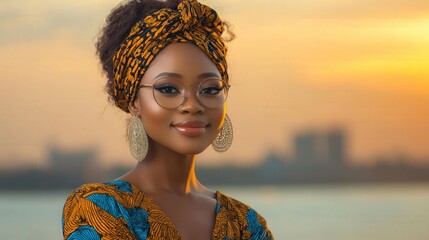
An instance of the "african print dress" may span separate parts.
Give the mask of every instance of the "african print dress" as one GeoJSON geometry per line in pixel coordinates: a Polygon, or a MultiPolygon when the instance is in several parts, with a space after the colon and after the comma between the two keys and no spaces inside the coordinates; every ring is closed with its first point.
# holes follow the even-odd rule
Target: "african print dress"
{"type": "MultiPolygon", "coordinates": [[[[176,228],[155,202],[135,186],[124,180],[118,180],[102,183],[83,184],[69,195],[64,205],[62,216],[62,228],[64,239],[107,240],[114,240],[173,239],[183,239],[176,228]]],[[[254,240],[265,239],[274,239],[268,227],[264,218],[246,204],[225,195],[219,191],[216,191],[216,209],[215,226],[212,233],[212,239],[250,239],[254,240]]]]}

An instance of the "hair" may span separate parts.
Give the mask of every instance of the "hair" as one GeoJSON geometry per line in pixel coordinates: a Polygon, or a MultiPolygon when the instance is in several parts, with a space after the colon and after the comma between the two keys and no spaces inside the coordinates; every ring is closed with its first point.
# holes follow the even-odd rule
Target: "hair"
{"type": "MultiPolygon", "coordinates": [[[[95,44],[96,48],[96,53],[99,58],[103,71],[107,78],[107,82],[105,86],[105,90],[108,95],[108,101],[114,105],[114,101],[113,92],[114,88],[113,63],[112,59],[115,53],[120,47],[121,43],[126,39],[131,29],[136,23],[152,13],[160,9],[165,8],[177,9],[177,7],[181,0],[168,0],[164,1],[156,0],[128,0],[120,4],[112,10],[106,19],[105,25],[102,28],[99,33],[95,44]]],[[[232,32],[230,22],[223,21],[228,36],[222,38],[227,42],[232,41],[237,36],[232,32]]]]}

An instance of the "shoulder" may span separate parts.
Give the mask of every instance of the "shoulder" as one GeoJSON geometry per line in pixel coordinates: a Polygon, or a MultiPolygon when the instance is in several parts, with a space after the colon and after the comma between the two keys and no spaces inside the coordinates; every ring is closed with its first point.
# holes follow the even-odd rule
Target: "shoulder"
{"type": "Polygon", "coordinates": [[[89,183],[83,184],[80,186],[74,189],[74,191],[68,196],[71,197],[87,197],[94,194],[105,194],[113,196],[118,195],[120,195],[126,193],[132,193],[133,191],[131,185],[125,182],[115,180],[113,181],[101,183],[89,183]]]}
{"type": "Polygon", "coordinates": [[[67,199],[64,205],[64,212],[71,212],[77,210],[76,207],[84,207],[89,208],[89,206],[97,207],[104,210],[113,215],[115,215],[116,210],[112,208],[116,205],[114,203],[119,201],[123,202],[123,193],[114,186],[104,183],[88,183],[82,185],[78,187],[72,192],[68,195],[67,199]]]}
{"type": "Polygon", "coordinates": [[[147,223],[147,213],[142,209],[135,208],[135,197],[131,187],[124,183],[112,181],[105,183],[89,183],[81,185],[69,194],[63,208],[62,217],[62,229],[65,238],[74,235],[85,234],[89,231],[95,235],[104,236],[116,236],[120,234],[126,239],[133,239],[134,231],[134,225],[139,225],[140,229],[144,229],[144,227],[147,223]]]}
{"type": "Polygon", "coordinates": [[[219,205],[217,211],[220,211],[222,208],[225,209],[230,218],[235,218],[238,223],[243,234],[249,238],[247,239],[273,239],[272,234],[267,225],[265,218],[249,205],[241,201],[226,195],[220,192],[219,201],[219,205]]]}
{"type": "Polygon", "coordinates": [[[122,181],[113,180],[115,181],[100,183],[87,183],[80,186],[75,189],[68,196],[64,206],[64,213],[66,214],[78,210],[83,207],[93,211],[103,211],[117,218],[126,213],[129,209],[133,209],[138,206],[142,197],[140,193],[135,191],[129,183],[122,181]]]}

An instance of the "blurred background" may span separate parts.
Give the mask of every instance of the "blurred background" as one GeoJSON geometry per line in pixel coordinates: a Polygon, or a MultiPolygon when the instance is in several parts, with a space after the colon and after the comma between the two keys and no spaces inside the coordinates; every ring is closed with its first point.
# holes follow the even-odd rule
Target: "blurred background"
{"type": "MultiPolygon", "coordinates": [[[[219,154],[210,148],[198,156],[197,174],[203,183],[248,203],[264,216],[276,239],[329,239],[333,240],[376,239],[429,239],[429,114],[429,2],[421,0],[360,0],[269,0],[263,1],[245,0],[202,1],[217,10],[222,18],[230,22],[237,38],[229,44],[228,58],[232,88],[228,100],[228,113],[234,126],[234,141],[227,153],[219,154]]],[[[0,239],[61,239],[61,211],[67,195],[82,183],[114,180],[137,164],[129,153],[125,137],[125,113],[109,104],[104,89],[105,79],[95,55],[94,41],[110,10],[118,4],[117,0],[57,1],[0,0],[0,229],[0,239]]]]}

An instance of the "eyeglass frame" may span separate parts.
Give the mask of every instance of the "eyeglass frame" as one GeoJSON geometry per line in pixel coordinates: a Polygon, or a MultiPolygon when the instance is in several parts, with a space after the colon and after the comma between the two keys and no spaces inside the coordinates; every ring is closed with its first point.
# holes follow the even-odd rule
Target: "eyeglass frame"
{"type": "MultiPolygon", "coordinates": [[[[185,100],[186,96],[187,98],[186,89],[183,95],[182,101],[176,107],[168,108],[159,104],[155,97],[154,86],[157,81],[161,79],[159,79],[155,81],[156,82],[151,84],[147,83],[144,83],[140,85],[139,85],[138,89],[148,87],[152,87],[152,94],[154,98],[158,105],[164,108],[169,109],[174,109],[179,107],[184,104],[185,100]]],[[[232,86],[226,82],[226,81],[218,79],[215,80],[218,80],[225,84],[226,90],[227,88],[227,93],[225,99],[223,103],[225,103],[228,97],[229,89],[232,86]]],[[[198,92],[195,94],[199,103],[204,106],[208,108],[211,108],[209,107],[208,107],[202,103],[198,96],[199,96],[199,92],[198,92]]],[[[202,81],[198,84],[197,90],[198,89],[199,89],[202,83],[211,79],[207,79],[202,81]]]]}

